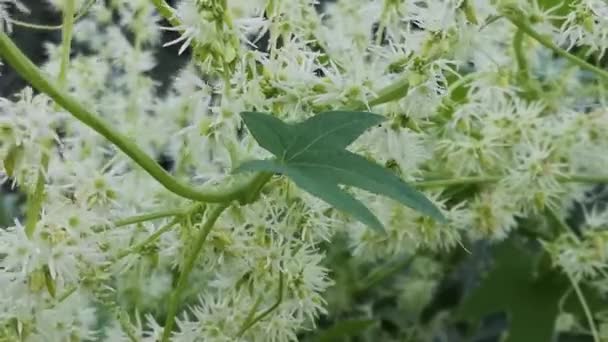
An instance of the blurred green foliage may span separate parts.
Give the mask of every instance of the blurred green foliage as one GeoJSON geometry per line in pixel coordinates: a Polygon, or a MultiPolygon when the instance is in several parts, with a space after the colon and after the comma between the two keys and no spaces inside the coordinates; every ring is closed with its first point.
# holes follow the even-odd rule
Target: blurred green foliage
{"type": "MultiPolygon", "coordinates": [[[[567,276],[550,266],[547,256],[540,247],[524,243],[523,239],[513,237],[495,246],[493,255],[494,259],[491,268],[482,278],[480,285],[468,295],[456,311],[457,317],[470,321],[474,325],[480,322],[482,318],[492,313],[506,312],[508,317],[508,328],[504,342],[523,342],[552,341],[554,337],[556,319],[561,310],[574,314],[580,322],[587,323],[578,298],[570,290],[572,286],[567,276]]],[[[584,293],[592,312],[608,305],[607,301],[599,297],[596,292],[587,288],[584,293]]]]}

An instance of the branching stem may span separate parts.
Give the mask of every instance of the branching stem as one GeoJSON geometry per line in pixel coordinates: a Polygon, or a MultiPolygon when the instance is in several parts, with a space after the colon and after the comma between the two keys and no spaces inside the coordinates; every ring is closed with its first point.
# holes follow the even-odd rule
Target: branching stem
{"type": "Polygon", "coordinates": [[[182,293],[188,280],[190,274],[194,267],[196,261],[208,236],[216,221],[224,210],[229,206],[229,202],[219,204],[212,210],[210,212],[206,222],[203,225],[200,231],[197,239],[194,243],[192,249],[185,262],[179,276],[176,286],[170,296],[168,306],[166,319],[161,342],[168,342],[173,328],[175,316],[177,313],[178,307],[182,293]]]}
{"type": "MultiPolygon", "coordinates": [[[[50,141],[45,141],[41,154],[40,168],[38,172],[37,178],[34,190],[28,197],[25,232],[28,237],[31,239],[35,231],[36,225],[40,217],[41,212],[45,196],[45,189],[46,175],[50,160],[50,152],[52,144],[50,141]]],[[[75,0],[67,0],[63,12],[63,24],[60,71],[58,77],[58,82],[61,87],[65,86],[70,57],[71,45],[75,7],[75,0]]]]}
{"type": "Polygon", "coordinates": [[[602,69],[596,66],[591,64],[561,48],[555,44],[549,36],[543,35],[535,30],[524,14],[517,10],[511,9],[505,9],[503,12],[504,17],[510,21],[521,31],[537,41],[544,46],[554,51],[558,55],[566,59],[582,68],[592,72],[605,81],[608,81],[608,71],[602,69]]]}
{"type": "Polygon", "coordinates": [[[598,330],[595,324],[592,313],[588,305],[584,295],[580,287],[578,282],[570,273],[566,272],[567,275],[570,281],[577,296],[582,307],[589,325],[593,338],[593,342],[602,342],[599,335],[598,330]]]}
{"type": "Polygon", "coordinates": [[[170,23],[173,27],[177,27],[181,26],[181,22],[180,21],[174,14],[174,10],[166,1],[162,0],[152,0],[153,5],[155,6],[160,15],[170,23]]]}
{"type": "Polygon", "coordinates": [[[178,216],[186,214],[192,210],[200,204],[196,203],[198,204],[184,208],[179,208],[164,210],[156,211],[145,214],[133,216],[118,220],[114,221],[110,226],[116,227],[120,227],[133,224],[154,220],[169,217],[178,216]]]}
{"type": "Polygon", "coordinates": [[[75,0],[67,0],[64,2],[63,17],[62,42],[61,51],[60,72],[59,70],[58,83],[59,87],[65,88],[67,80],[67,75],[69,67],[71,47],[74,22],[75,4],[75,0]]]}
{"type": "MultiPolygon", "coordinates": [[[[432,188],[445,187],[457,185],[480,184],[497,183],[503,178],[499,176],[470,176],[468,177],[462,177],[442,179],[432,180],[425,180],[412,183],[416,187],[421,189],[432,188]]],[[[580,175],[575,174],[557,177],[557,180],[562,183],[579,183],[602,184],[608,184],[608,175],[580,175]]]]}
{"type": "Polygon", "coordinates": [[[432,188],[452,186],[457,185],[478,184],[489,183],[495,183],[500,181],[501,177],[493,176],[473,176],[471,177],[465,177],[442,179],[434,180],[420,181],[413,183],[414,186],[420,189],[432,188]]]}
{"type": "MultiPolygon", "coordinates": [[[[284,287],[284,275],[280,270],[279,279],[278,290],[277,294],[277,298],[273,305],[258,315],[254,318],[248,319],[240,330],[237,334],[238,339],[250,328],[263,319],[275,310],[282,303],[284,287]]],[[[254,304],[254,308],[257,307],[257,301],[255,306],[254,304]]]]}
{"type": "Polygon", "coordinates": [[[518,29],[514,36],[513,41],[513,47],[518,68],[518,73],[523,80],[527,80],[529,77],[529,71],[527,59],[525,54],[524,45],[524,41],[525,35],[523,30],[518,29]]]}
{"type": "Polygon", "coordinates": [[[116,256],[116,260],[120,259],[128,255],[141,252],[143,250],[148,246],[155,242],[161,235],[167,232],[173,228],[176,224],[180,222],[181,217],[177,217],[171,221],[157,230],[146,239],[138,244],[131,247],[121,252],[116,256]]]}

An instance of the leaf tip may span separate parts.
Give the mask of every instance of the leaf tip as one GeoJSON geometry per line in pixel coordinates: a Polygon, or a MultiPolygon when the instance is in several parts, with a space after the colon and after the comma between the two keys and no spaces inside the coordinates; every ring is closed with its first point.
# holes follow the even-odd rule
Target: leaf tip
{"type": "Polygon", "coordinates": [[[439,223],[443,224],[447,224],[449,221],[439,208],[433,204],[432,205],[424,210],[421,210],[421,213],[431,218],[439,223]]]}
{"type": "Polygon", "coordinates": [[[387,234],[386,230],[384,226],[377,217],[373,217],[375,218],[372,222],[368,222],[368,226],[371,228],[376,232],[380,234],[386,235],[387,234]]]}
{"type": "Polygon", "coordinates": [[[445,224],[449,222],[447,218],[438,210],[437,211],[437,212],[432,215],[433,218],[440,223],[445,224]]]}
{"type": "Polygon", "coordinates": [[[253,115],[254,115],[255,112],[245,111],[240,112],[239,114],[243,120],[245,120],[249,117],[253,115]]]}

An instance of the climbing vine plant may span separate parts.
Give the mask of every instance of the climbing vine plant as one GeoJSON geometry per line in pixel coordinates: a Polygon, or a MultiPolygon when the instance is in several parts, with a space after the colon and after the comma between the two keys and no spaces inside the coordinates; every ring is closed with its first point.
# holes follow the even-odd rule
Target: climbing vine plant
{"type": "Polygon", "coordinates": [[[600,0],[581,0],[566,2],[503,0],[345,0],[319,2],[314,0],[180,0],[170,5],[163,0],[48,0],[63,19],[60,25],[30,22],[26,0],[0,0],[0,61],[28,84],[23,89],[0,100],[0,180],[26,196],[24,208],[0,234],[0,341],[238,341],[432,340],[445,335],[454,341],[479,336],[484,318],[493,313],[504,313],[504,327],[493,332],[512,341],[555,339],[559,334],[578,334],[599,342],[608,339],[607,285],[608,213],[602,197],[608,178],[608,108],[606,104],[608,29],[608,4],[600,0]],[[60,30],[61,43],[46,42],[47,61],[37,66],[20,49],[14,33],[20,30],[60,30]],[[174,46],[186,63],[163,88],[153,78],[159,49],[174,46]],[[448,282],[456,278],[462,291],[450,305],[440,301],[448,282]]]}

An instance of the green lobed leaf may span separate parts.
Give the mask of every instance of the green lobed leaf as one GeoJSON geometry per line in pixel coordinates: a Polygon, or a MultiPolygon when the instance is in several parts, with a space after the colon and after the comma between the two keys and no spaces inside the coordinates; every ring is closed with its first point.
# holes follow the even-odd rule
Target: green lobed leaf
{"type": "Polygon", "coordinates": [[[286,174],[300,187],[315,196],[323,200],[342,212],[348,213],[361,222],[378,231],[384,231],[383,225],[373,213],[362,203],[347,192],[341,189],[333,183],[321,178],[317,178],[312,175],[306,174],[294,168],[290,168],[286,174]]]}
{"type": "Polygon", "coordinates": [[[538,281],[534,279],[534,254],[513,237],[494,247],[494,265],[477,289],[467,296],[456,312],[458,317],[477,321],[489,313],[506,312],[508,316],[509,325],[507,341],[515,342],[520,341],[551,341],[553,335],[555,318],[558,312],[558,301],[564,290],[561,284],[554,284],[552,279],[542,279],[538,281]]]}
{"type": "Polygon", "coordinates": [[[358,220],[372,228],[383,231],[383,225],[373,213],[364,205],[350,194],[340,188],[334,183],[329,180],[311,175],[295,166],[285,164],[275,160],[253,160],[245,162],[238,167],[235,172],[252,171],[259,171],[285,174],[299,187],[343,212],[348,213],[358,220]]]}
{"type": "Polygon", "coordinates": [[[294,166],[306,174],[338,184],[353,186],[379,195],[383,195],[398,201],[407,206],[440,221],[445,222],[445,218],[437,207],[421,193],[408,185],[397,176],[385,168],[361,156],[345,150],[313,150],[302,153],[287,163],[294,166]]]}
{"type": "Polygon", "coordinates": [[[275,155],[279,160],[261,160],[245,162],[235,172],[252,171],[264,171],[285,174],[304,190],[376,229],[382,229],[382,224],[364,205],[347,192],[341,189],[338,185],[354,186],[370,192],[389,197],[411,208],[440,221],[446,221],[437,207],[421,193],[412,188],[384,167],[346,150],[348,146],[367,129],[382,122],[385,117],[367,112],[347,111],[334,111],[321,113],[305,121],[292,125],[288,125],[270,114],[254,112],[240,113],[251,133],[260,145],[275,155]]]}
{"type": "MultiPolygon", "coordinates": [[[[547,257],[542,250],[535,249],[515,237],[511,237],[493,247],[494,263],[477,288],[464,298],[455,313],[458,318],[478,323],[489,313],[506,312],[509,322],[508,332],[504,342],[522,342],[551,341],[554,337],[556,319],[560,311],[559,306],[563,305],[565,311],[575,314],[581,321],[585,322],[585,315],[577,296],[572,294],[567,298],[563,297],[572,286],[567,276],[549,265],[546,270],[540,267],[541,257],[547,257]]],[[[608,303],[606,299],[598,295],[597,291],[583,287],[586,299],[592,311],[596,311],[606,307],[608,303]]]]}
{"type": "Polygon", "coordinates": [[[303,122],[294,125],[294,131],[297,135],[293,141],[288,147],[284,159],[289,160],[309,150],[330,149],[344,149],[349,145],[368,129],[373,126],[379,124],[386,119],[383,116],[367,112],[345,111],[333,111],[329,112],[323,112],[314,116],[303,122]]]}
{"type": "Polygon", "coordinates": [[[292,142],[293,138],[292,127],[271,114],[256,112],[242,112],[241,116],[248,129],[260,146],[277,156],[280,156],[284,154],[287,148],[292,142]]]}

